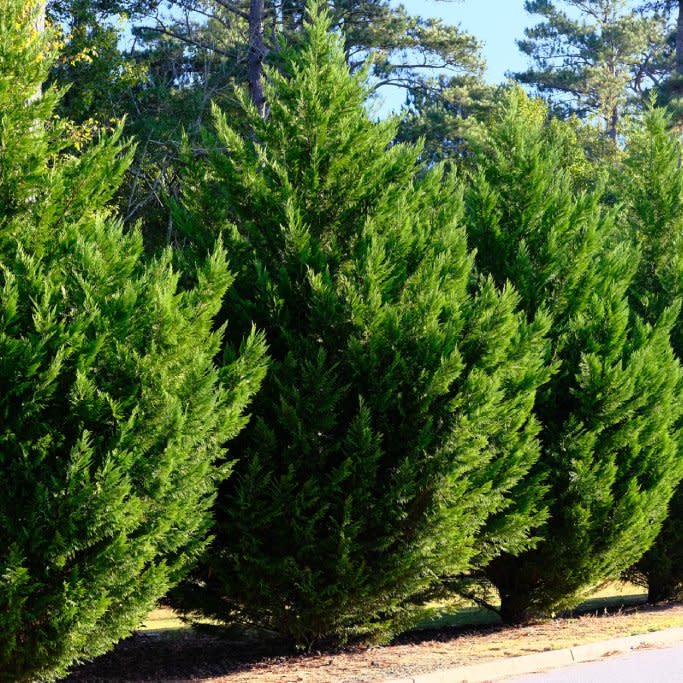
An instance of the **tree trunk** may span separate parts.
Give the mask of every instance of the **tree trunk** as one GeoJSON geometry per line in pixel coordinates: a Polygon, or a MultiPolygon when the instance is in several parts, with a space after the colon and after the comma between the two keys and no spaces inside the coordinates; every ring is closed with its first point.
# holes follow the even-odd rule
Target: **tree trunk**
{"type": "Polygon", "coordinates": [[[38,11],[36,19],[35,27],[38,32],[43,32],[45,29],[46,7],[45,2],[41,2],[38,7],[38,11]]]}
{"type": "MultiPolygon", "coordinates": [[[[46,12],[46,0],[41,0],[36,7],[36,16],[34,25],[36,30],[40,33],[45,32],[46,12]]],[[[42,86],[39,85],[36,92],[28,101],[32,102],[41,98],[42,94],[42,86]]]]}
{"type": "Polygon", "coordinates": [[[676,76],[683,76],[683,0],[679,0],[676,38],[676,76]]]}
{"type": "Polygon", "coordinates": [[[266,117],[266,105],[263,84],[263,60],[266,52],[264,40],[264,0],[250,0],[249,21],[249,46],[247,58],[247,75],[251,97],[261,117],[266,117]]]}
{"type": "Polygon", "coordinates": [[[611,112],[609,123],[608,132],[609,137],[615,144],[617,140],[618,127],[619,119],[619,111],[617,106],[614,106],[611,112]]]}
{"type": "Polygon", "coordinates": [[[519,559],[505,553],[491,560],[485,572],[487,578],[496,588],[500,597],[500,605],[499,614],[504,624],[522,624],[531,622],[538,618],[539,614],[534,600],[537,584],[532,572],[528,571],[519,559]]]}
{"type": "Polygon", "coordinates": [[[650,603],[655,603],[680,599],[681,595],[681,587],[676,580],[670,573],[665,571],[661,572],[654,571],[650,571],[647,576],[648,582],[648,596],[647,601],[650,603]]]}
{"type": "Polygon", "coordinates": [[[504,624],[515,625],[526,624],[535,620],[539,617],[533,612],[531,602],[528,595],[523,592],[509,591],[499,589],[501,603],[499,614],[504,624]]]}

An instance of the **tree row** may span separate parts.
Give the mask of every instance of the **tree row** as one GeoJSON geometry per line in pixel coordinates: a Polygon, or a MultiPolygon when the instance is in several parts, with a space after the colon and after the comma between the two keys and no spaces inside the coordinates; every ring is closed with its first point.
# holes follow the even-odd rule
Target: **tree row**
{"type": "Polygon", "coordinates": [[[469,595],[515,624],[574,606],[594,587],[626,574],[648,584],[652,599],[677,598],[683,584],[680,557],[683,461],[681,445],[683,194],[680,148],[665,111],[652,108],[631,123],[623,149],[608,162],[590,157],[578,126],[553,118],[544,104],[511,87],[488,116],[467,128],[466,153],[455,163],[432,163],[420,143],[396,142],[398,120],[375,121],[367,110],[369,67],[355,71],[322,3],[311,3],[301,40],[285,43],[263,81],[265,111],[246,88],[239,92],[239,117],[213,106],[213,126],[182,145],[179,193],[164,198],[177,246],[146,254],[140,228],[127,229],[111,203],[134,153],[119,129],[78,150],[73,124],[54,115],[63,92],[52,86],[41,92],[56,50],[52,34],[35,29],[41,3],[4,0],[0,14],[0,663],[0,681],[56,680],[77,663],[105,652],[134,629],[162,596],[184,614],[279,634],[302,648],[355,640],[384,640],[414,624],[425,602],[454,594],[469,595]]]}

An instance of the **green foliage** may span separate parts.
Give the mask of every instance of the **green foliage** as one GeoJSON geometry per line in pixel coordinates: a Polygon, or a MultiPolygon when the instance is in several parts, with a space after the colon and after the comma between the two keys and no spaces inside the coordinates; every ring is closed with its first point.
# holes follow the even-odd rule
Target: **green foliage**
{"type": "MultiPolygon", "coordinates": [[[[160,198],[177,193],[178,145],[183,131],[197,147],[199,129],[210,120],[210,102],[217,102],[237,126],[241,115],[234,90],[247,80],[246,58],[249,50],[249,0],[179,0],[165,3],[158,0],[47,0],[48,18],[65,29],[66,42],[50,75],[52,83],[70,86],[58,109],[59,113],[93,129],[126,114],[125,131],[140,141],[133,163],[116,199],[126,223],[143,216],[146,247],[154,249],[174,241],[177,235],[160,198]]],[[[354,70],[361,68],[368,54],[373,56],[372,77],[375,88],[394,84],[414,94],[434,91],[434,74],[454,76],[470,82],[483,73],[479,42],[459,27],[411,13],[390,0],[332,0],[328,3],[335,29],[343,32],[348,60],[354,70]]],[[[296,42],[302,33],[305,0],[264,0],[264,60],[277,65],[280,41],[296,42]]]]}
{"type": "Polygon", "coordinates": [[[133,90],[141,88],[147,76],[145,64],[139,62],[133,54],[128,54],[120,49],[128,17],[124,10],[127,4],[109,0],[46,0],[46,19],[60,35],[58,57],[50,67],[49,81],[67,89],[56,106],[59,116],[81,123],[87,122],[91,128],[99,124],[109,124],[111,119],[120,118],[130,110],[133,103],[133,90]]]}
{"type": "MultiPolygon", "coordinates": [[[[634,304],[645,319],[653,321],[668,307],[680,300],[683,293],[683,173],[681,169],[681,144],[679,138],[669,132],[671,118],[662,109],[650,109],[641,121],[634,123],[629,134],[619,187],[622,201],[629,217],[629,237],[638,244],[643,255],[632,288],[634,304]]],[[[630,572],[630,577],[647,584],[651,601],[678,598],[683,594],[683,490],[679,487],[671,505],[668,517],[654,545],[630,572]]],[[[683,358],[683,319],[680,315],[672,331],[672,344],[678,358],[683,358]]]]}
{"type": "Polygon", "coordinates": [[[669,333],[678,313],[677,307],[667,308],[650,325],[638,319],[629,308],[628,295],[638,264],[637,254],[616,234],[615,213],[602,209],[599,187],[591,192],[578,191],[573,167],[582,150],[569,151],[557,128],[527,106],[524,94],[517,90],[503,103],[497,123],[473,143],[478,167],[467,199],[468,231],[472,246],[477,248],[477,267],[500,283],[514,284],[528,313],[546,311],[551,317],[549,366],[554,370],[552,380],[539,392],[534,410],[541,427],[542,456],[533,471],[545,476],[550,488],[546,499],[550,514],[542,533],[544,540],[534,549],[517,557],[506,554],[492,561],[485,574],[501,593],[503,618],[510,621],[526,620],[576,603],[582,592],[618,574],[641,557],[652,543],[666,515],[667,505],[683,471],[677,451],[681,371],[669,343],[669,333]]]}
{"type": "Polygon", "coordinates": [[[252,334],[241,355],[219,371],[213,361],[221,346],[222,330],[213,331],[213,321],[231,279],[222,249],[217,249],[198,272],[196,286],[181,290],[168,254],[144,266],[140,233],[125,233],[106,207],[128,163],[132,150],[118,141],[120,133],[96,143],[80,156],[70,156],[63,125],[52,119],[59,93],[53,89],[39,95],[52,53],[47,38],[32,28],[39,5],[21,0],[2,0],[0,16],[0,367],[0,681],[54,680],[75,663],[101,654],[136,627],[155,601],[183,576],[205,546],[216,485],[231,470],[223,445],[245,425],[244,409],[264,374],[262,339],[252,334]]]}
{"type": "Polygon", "coordinates": [[[528,12],[543,17],[541,22],[525,31],[525,39],[517,42],[520,50],[531,58],[533,66],[525,72],[516,74],[517,80],[536,87],[541,94],[547,94],[558,110],[565,113],[574,113],[581,117],[594,117],[614,141],[620,129],[623,115],[633,102],[643,102],[643,97],[671,68],[671,49],[666,39],[670,28],[670,12],[646,7],[636,7],[624,0],[526,0],[525,7],[528,12]]]}
{"type": "Polygon", "coordinates": [[[419,163],[420,147],[393,143],[396,122],[372,123],[364,107],[368,91],[363,72],[351,75],[339,36],[329,31],[329,17],[314,10],[301,46],[281,53],[283,69],[267,73],[268,118],[262,120],[243,92],[242,103],[252,131],[239,136],[219,110],[209,166],[200,161],[185,178],[184,207],[175,217],[199,255],[222,233],[238,275],[226,301],[225,314],[231,321],[253,321],[266,332],[272,359],[271,370],[255,404],[253,421],[239,438],[239,470],[222,489],[217,506],[217,535],[202,565],[174,596],[175,605],[230,623],[252,624],[280,632],[302,647],[357,636],[386,637],[412,619],[405,600],[443,576],[467,569],[474,555],[490,557],[505,549],[514,552],[529,547],[546,511],[536,503],[545,490],[539,479],[525,476],[538,456],[537,425],[530,415],[537,386],[548,377],[544,367],[546,318],[527,323],[517,311],[518,296],[508,286],[498,291],[489,278],[475,283],[461,220],[462,200],[455,178],[438,165],[428,170],[419,163]]]}
{"type": "Polygon", "coordinates": [[[503,95],[507,86],[489,86],[478,77],[470,75],[463,77],[433,79],[433,89],[416,92],[410,97],[407,107],[403,110],[397,139],[403,142],[416,142],[423,140],[422,159],[428,163],[434,163],[438,161],[460,159],[467,155],[466,139],[468,129],[490,115],[496,103],[503,95]]]}
{"type": "MultiPolygon", "coordinates": [[[[394,84],[413,92],[432,87],[427,83],[434,74],[446,72],[459,75],[481,74],[483,67],[479,41],[456,25],[450,25],[437,18],[427,18],[409,12],[403,5],[384,0],[329,0],[326,4],[335,30],[342,30],[347,60],[353,71],[364,66],[367,56],[372,56],[371,76],[377,86],[394,84]]],[[[199,83],[211,79],[215,69],[229,69],[233,77],[243,84],[245,76],[244,56],[249,48],[248,29],[250,10],[250,0],[223,0],[217,2],[194,0],[172,0],[168,3],[151,2],[149,15],[144,22],[136,23],[136,31],[144,41],[160,34],[184,44],[186,49],[182,73],[192,73],[199,83]],[[208,63],[201,58],[202,53],[212,55],[208,63]]],[[[263,0],[266,58],[277,60],[280,39],[284,38],[291,43],[302,35],[306,6],[305,0],[263,0]]],[[[118,10],[124,4],[144,14],[140,1],[112,3],[118,10]]],[[[95,6],[102,5],[97,0],[71,0],[71,2],[95,6]]]]}
{"type": "MultiPolygon", "coordinates": [[[[125,224],[134,224],[137,219],[144,216],[143,233],[148,251],[162,248],[170,242],[167,210],[162,197],[173,193],[175,187],[178,144],[184,129],[194,134],[211,95],[200,88],[190,87],[191,75],[187,74],[185,45],[156,34],[141,47],[138,37],[133,42],[129,34],[133,25],[158,9],[159,2],[143,0],[47,0],[47,18],[60,32],[59,55],[50,68],[48,82],[66,90],[56,106],[57,115],[74,123],[69,135],[75,146],[83,145],[103,131],[111,130],[119,120],[123,120],[126,133],[140,141],[128,171],[117,188],[114,198],[125,224]]],[[[218,95],[213,81],[207,85],[214,97],[218,95]]],[[[225,77],[223,71],[215,74],[217,80],[225,77]]]]}
{"type": "MultiPolygon", "coordinates": [[[[634,301],[641,316],[652,321],[683,295],[683,174],[680,169],[681,145],[677,136],[669,132],[671,120],[663,109],[650,108],[642,119],[633,121],[628,132],[626,151],[617,180],[619,197],[626,210],[629,219],[625,237],[633,239],[638,245],[642,255],[633,285],[634,301]]],[[[673,346],[679,357],[683,352],[683,330],[678,324],[673,332],[673,346]]]]}

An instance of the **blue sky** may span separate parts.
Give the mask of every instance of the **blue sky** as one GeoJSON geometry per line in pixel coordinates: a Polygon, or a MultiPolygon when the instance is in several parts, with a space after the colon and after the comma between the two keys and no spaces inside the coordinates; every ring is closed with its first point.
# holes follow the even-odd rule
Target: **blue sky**
{"type": "MultiPolygon", "coordinates": [[[[518,49],[515,40],[523,37],[524,28],[538,22],[539,18],[527,13],[524,9],[522,0],[400,0],[410,13],[428,17],[439,17],[447,23],[460,25],[462,29],[474,35],[483,45],[483,53],[487,63],[486,80],[492,83],[499,83],[505,80],[506,71],[523,71],[528,65],[528,60],[518,49]]],[[[406,94],[385,89],[380,95],[384,101],[383,110],[399,109],[404,100],[406,94]]]]}
{"type": "Polygon", "coordinates": [[[441,18],[447,23],[460,24],[463,29],[472,34],[484,43],[483,50],[488,66],[486,79],[494,84],[505,80],[505,72],[523,70],[527,65],[527,58],[519,52],[515,40],[522,37],[524,28],[536,23],[540,18],[529,14],[524,10],[523,0],[458,0],[454,1],[434,0],[401,0],[410,13],[441,18]]]}

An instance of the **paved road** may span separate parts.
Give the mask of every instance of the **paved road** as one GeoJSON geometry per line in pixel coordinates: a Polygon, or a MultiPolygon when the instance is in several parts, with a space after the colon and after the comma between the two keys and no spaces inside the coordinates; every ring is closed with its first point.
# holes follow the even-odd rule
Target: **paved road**
{"type": "Polygon", "coordinates": [[[506,679],[506,683],[683,683],[683,644],[672,648],[644,650],[596,662],[584,663],[547,673],[540,673],[512,679],[506,679]]]}

